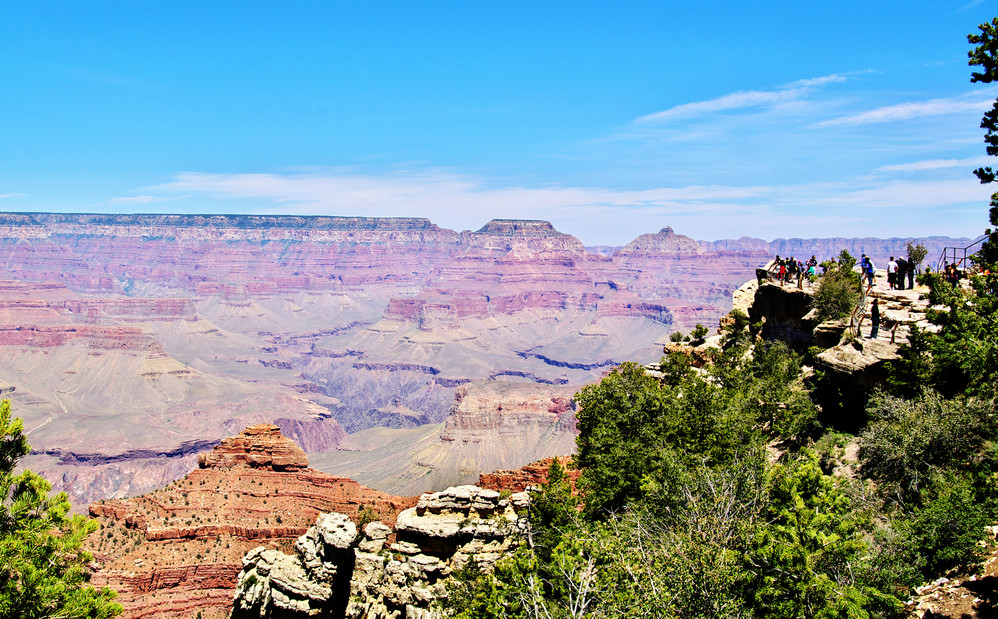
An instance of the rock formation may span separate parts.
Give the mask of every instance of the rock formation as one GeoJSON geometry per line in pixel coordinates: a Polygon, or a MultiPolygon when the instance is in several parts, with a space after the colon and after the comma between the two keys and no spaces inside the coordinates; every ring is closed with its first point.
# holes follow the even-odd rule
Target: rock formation
{"type": "MultiPolygon", "coordinates": [[[[543,484],[547,482],[549,469],[555,459],[551,456],[516,469],[502,469],[481,475],[478,483],[480,487],[496,490],[508,490],[514,492],[522,492],[532,488],[538,488],[543,484]]],[[[575,489],[575,483],[581,474],[579,469],[572,468],[572,456],[567,455],[558,457],[560,463],[565,469],[566,475],[573,490],[575,489]]]]}
{"type": "Polygon", "coordinates": [[[700,245],[691,238],[676,234],[671,227],[666,227],[654,234],[645,234],[641,235],[616,252],[616,255],[623,256],[648,255],[664,254],[678,256],[695,256],[705,253],[700,245]]]}
{"type": "Polygon", "coordinates": [[[359,482],[390,492],[408,494],[411,489],[426,493],[444,487],[478,482],[481,474],[500,469],[512,469],[552,454],[570,454],[574,449],[577,435],[574,396],[582,385],[551,385],[527,382],[507,382],[497,380],[464,383],[456,387],[448,417],[443,424],[435,424],[413,431],[399,432],[398,442],[392,440],[393,432],[384,429],[359,432],[344,439],[340,451],[312,455],[315,466],[334,473],[353,476],[355,470],[359,482]]]}
{"type": "Polygon", "coordinates": [[[287,547],[324,513],[339,512],[341,520],[358,519],[361,511],[391,525],[400,511],[413,505],[417,499],[391,496],[360,485],[349,479],[332,476],[310,469],[304,452],[270,425],[256,425],[225,441],[200,459],[202,467],[170,485],[143,496],[98,502],[90,505],[90,514],[100,520],[101,528],[88,542],[100,566],[93,583],[117,589],[127,618],[157,617],[226,616],[230,607],[242,556],[253,547],[273,549],[287,547]]]}
{"type": "MultiPolygon", "coordinates": [[[[887,363],[898,359],[898,348],[908,342],[908,334],[913,325],[928,330],[936,328],[926,320],[927,301],[923,297],[928,291],[923,286],[912,290],[890,290],[886,283],[885,273],[881,273],[876,286],[869,290],[861,308],[850,318],[820,322],[811,306],[815,288],[807,285],[802,289],[754,280],[741,287],[734,297],[735,308],[745,310],[752,322],[762,324],[762,339],[781,340],[799,351],[816,345],[824,349],[814,357],[817,363],[826,373],[826,378],[842,405],[826,410],[827,421],[845,430],[854,430],[865,424],[864,411],[869,390],[887,380],[887,363]],[[869,307],[873,299],[879,300],[882,323],[878,338],[870,338],[869,307]]],[[[815,394],[820,399],[822,389],[815,394]]]]}
{"type": "Polygon", "coordinates": [[[283,436],[276,425],[268,424],[258,424],[247,428],[238,436],[226,438],[210,452],[200,454],[198,458],[200,468],[229,468],[240,466],[284,472],[295,472],[308,468],[308,461],[304,451],[291,440],[283,436]]]}
{"type": "Polygon", "coordinates": [[[427,619],[440,616],[433,603],[447,596],[446,579],[454,571],[472,563],[487,571],[515,541],[523,525],[520,515],[529,501],[525,492],[504,498],[499,492],[472,486],[461,486],[421,496],[417,505],[398,514],[394,543],[390,542],[392,530],[378,522],[368,524],[358,539],[353,524],[341,514],[325,514],[296,542],[293,556],[259,547],[246,554],[239,577],[232,618],[341,616],[371,619],[427,619]]]}
{"type": "MultiPolygon", "coordinates": [[[[586,384],[623,360],[656,361],[671,331],[713,324],[729,310],[731,294],[774,249],[758,243],[704,245],[664,227],[613,252],[588,252],[579,240],[542,221],[494,220],[474,231],[445,230],[421,218],[0,213],[0,250],[5,266],[0,290],[0,380],[8,386],[36,451],[24,461],[82,506],[96,499],[142,494],[196,468],[196,454],[248,424],[273,423],[312,455],[331,452],[351,433],[390,426],[398,437],[412,429],[446,422],[458,387],[480,381],[515,381],[557,386],[586,384]]],[[[484,469],[522,465],[522,461],[459,463],[449,474],[474,477],[484,469]]],[[[537,444],[528,459],[565,451],[537,444]]],[[[434,466],[462,461],[458,456],[423,458],[434,466]]],[[[455,439],[448,446],[458,450],[475,444],[455,439]]]]}

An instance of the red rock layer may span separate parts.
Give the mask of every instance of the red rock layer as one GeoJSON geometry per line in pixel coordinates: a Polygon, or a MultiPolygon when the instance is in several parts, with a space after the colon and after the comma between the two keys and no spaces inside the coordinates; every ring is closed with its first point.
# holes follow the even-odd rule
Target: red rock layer
{"type": "Polygon", "coordinates": [[[274,471],[297,471],[307,468],[308,461],[304,451],[292,441],[281,435],[279,427],[272,424],[258,424],[247,428],[238,436],[226,438],[210,452],[199,454],[198,459],[200,468],[228,468],[243,465],[259,469],[268,469],[274,471]]]}
{"type": "Polygon", "coordinates": [[[171,485],[143,496],[92,503],[90,513],[103,525],[88,543],[101,565],[93,581],[98,586],[107,585],[118,591],[127,618],[156,617],[190,617],[201,611],[207,616],[227,616],[243,554],[258,545],[288,550],[295,539],[310,527],[320,513],[336,511],[357,519],[361,510],[369,510],[391,527],[399,511],[415,505],[417,498],[396,497],[367,488],[347,478],[336,477],[308,468],[304,453],[269,424],[261,424],[225,441],[202,461],[202,467],[171,485]]]}
{"type": "MultiPolygon", "coordinates": [[[[499,470],[494,472],[481,475],[477,485],[484,488],[501,491],[506,490],[513,492],[520,492],[532,487],[539,487],[548,480],[548,471],[554,459],[552,456],[517,469],[499,470]]],[[[575,492],[575,484],[581,474],[580,470],[571,468],[571,455],[558,457],[560,463],[566,470],[571,487],[575,492]]]]}

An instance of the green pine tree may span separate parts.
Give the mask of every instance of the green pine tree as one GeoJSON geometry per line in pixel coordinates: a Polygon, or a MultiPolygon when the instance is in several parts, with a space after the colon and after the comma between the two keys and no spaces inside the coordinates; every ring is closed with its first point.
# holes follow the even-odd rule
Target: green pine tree
{"type": "Polygon", "coordinates": [[[80,515],[69,516],[70,504],[65,493],[50,495],[51,484],[38,475],[28,470],[15,474],[16,461],[29,452],[29,444],[23,432],[23,420],[12,417],[9,400],[0,401],[0,619],[71,618],[105,619],[120,614],[122,607],[113,602],[116,593],[106,588],[97,590],[88,585],[90,574],[87,566],[92,557],[81,548],[83,542],[98,526],[97,522],[80,515]]]}

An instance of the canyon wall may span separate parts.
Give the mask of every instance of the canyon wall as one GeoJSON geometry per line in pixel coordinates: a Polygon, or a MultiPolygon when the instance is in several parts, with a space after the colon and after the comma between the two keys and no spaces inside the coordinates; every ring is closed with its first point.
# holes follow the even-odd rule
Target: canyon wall
{"type": "Polygon", "coordinates": [[[0,213],[0,390],[24,420],[34,452],[24,462],[70,494],[74,504],[144,493],[196,468],[196,455],[247,425],[272,422],[304,445],[315,462],[329,462],[343,476],[367,475],[397,490],[421,491],[416,471],[431,472],[424,479],[470,479],[487,469],[515,467],[542,456],[571,450],[570,416],[524,410],[501,416],[494,427],[473,429],[454,406],[456,390],[477,382],[512,382],[574,390],[624,360],[656,361],[672,330],[690,331],[698,322],[713,327],[730,306],[731,293],[769,257],[772,247],[700,244],[666,227],[615,250],[592,251],[544,221],[493,220],[475,232],[442,229],[425,219],[223,215],[131,215],[0,213]],[[391,465],[383,447],[397,438],[422,433],[405,446],[408,460],[391,465]],[[338,448],[360,432],[352,444],[358,467],[379,462],[373,470],[349,470],[338,448]],[[507,447],[492,451],[482,446],[495,439],[507,447]]]}

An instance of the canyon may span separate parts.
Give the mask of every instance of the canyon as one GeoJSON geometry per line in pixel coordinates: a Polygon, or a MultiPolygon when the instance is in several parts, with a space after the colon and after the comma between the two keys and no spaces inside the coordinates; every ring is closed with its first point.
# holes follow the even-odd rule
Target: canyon
{"type": "MultiPolygon", "coordinates": [[[[421,218],[390,218],[221,215],[127,215],[0,213],[0,396],[10,398],[34,448],[23,464],[45,475],[79,507],[97,499],[120,499],[163,487],[198,468],[197,456],[248,425],[272,423],[304,449],[313,467],[389,492],[408,496],[474,480],[483,472],[517,467],[546,456],[571,453],[574,437],[573,393],[621,361],[657,361],[671,331],[713,326],[731,308],[731,295],[772,253],[828,256],[845,247],[856,253],[900,252],[906,239],[758,240],[699,242],[665,227],[619,248],[591,249],[543,221],[493,220],[477,231],[449,231],[421,218]]],[[[930,259],[943,244],[960,246],[968,239],[930,239],[930,259]]]]}

